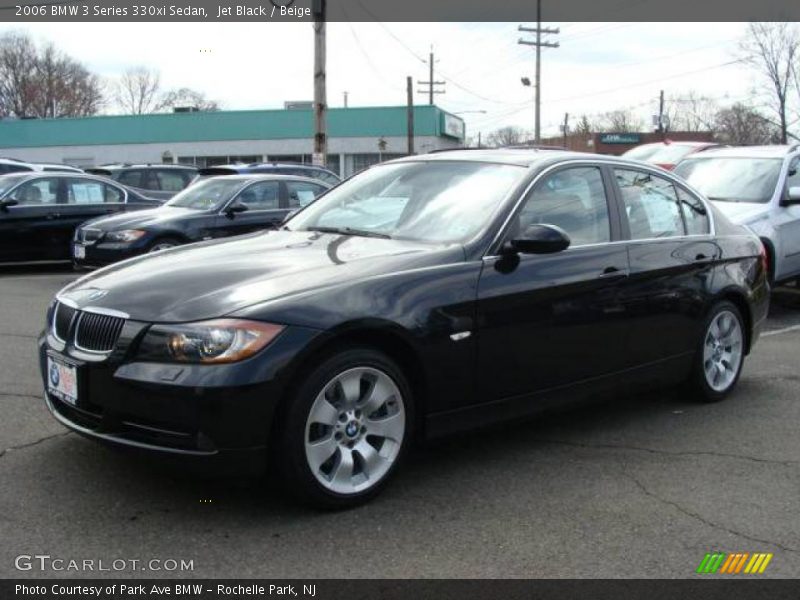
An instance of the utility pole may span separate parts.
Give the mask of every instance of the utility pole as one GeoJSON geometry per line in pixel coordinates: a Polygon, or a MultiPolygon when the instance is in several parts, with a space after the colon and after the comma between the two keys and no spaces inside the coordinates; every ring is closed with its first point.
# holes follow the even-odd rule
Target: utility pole
{"type": "Polygon", "coordinates": [[[439,90],[435,89],[435,86],[443,86],[447,82],[441,81],[435,81],[434,76],[434,65],[435,63],[433,49],[431,46],[431,51],[429,55],[429,81],[418,81],[417,84],[428,86],[428,90],[420,90],[417,92],[423,94],[427,93],[429,97],[429,104],[434,105],[434,94],[444,94],[445,90],[439,90]]]}
{"type": "Polygon", "coordinates": [[[481,133],[483,133],[479,131],[478,133],[478,137],[477,146],[479,149],[482,148],[482,144],[481,133]]]}
{"type": "Polygon", "coordinates": [[[326,0],[313,0],[314,32],[314,123],[315,129],[313,158],[312,163],[319,166],[327,166],[327,122],[326,79],[326,0]]]}
{"type": "Polygon", "coordinates": [[[662,140],[665,132],[664,123],[664,92],[662,89],[660,92],[659,107],[658,128],[658,132],[662,134],[662,140]]]}
{"type": "Polygon", "coordinates": [[[411,76],[407,76],[407,81],[407,151],[408,155],[414,155],[414,111],[413,88],[413,80],[411,76]]]}
{"type": "Polygon", "coordinates": [[[346,91],[344,91],[343,94],[343,100],[344,108],[348,108],[348,94],[350,94],[346,91]]]}
{"type": "Polygon", "coordinates": [[[552,42],[542,41],[542,34],[556,34],[560,33],[560,28],[543,28],[541,25],[541,0],[537,0],[537,26],[534,28],[523,27],[521,24],[518,28],[519,31],[532,33],[536,34],[535,41],[527,40],[520,38],[517,43],[524,45],[530,45],[535,47],[536,51],[535,84],[535,143],[539,144],[541,140],[541,120],[540,116],[541,98],[541,50],[543,47],[552,48],[557,48],[561,45],[557,42],[552,42]]]}
{"type": "Polygon", "coordinates": [[[565,113],[563,125],[563,145],[566,149],[568,140],[569,126],[569,113],[565,113]]]}

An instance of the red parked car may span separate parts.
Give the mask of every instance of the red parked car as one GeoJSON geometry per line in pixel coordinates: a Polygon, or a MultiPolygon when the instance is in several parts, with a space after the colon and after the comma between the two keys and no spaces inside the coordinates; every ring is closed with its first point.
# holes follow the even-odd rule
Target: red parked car
{"type": "Polygon", "coordinates": [[[645,144],[635,147],[625,152],[622,156],[629,159],[639,160],[650,163],[671,171],[682,160],[689,155],[719,146],[720,144],[710,142],[676,141],[665,140],[661,142],[645,144]]]}

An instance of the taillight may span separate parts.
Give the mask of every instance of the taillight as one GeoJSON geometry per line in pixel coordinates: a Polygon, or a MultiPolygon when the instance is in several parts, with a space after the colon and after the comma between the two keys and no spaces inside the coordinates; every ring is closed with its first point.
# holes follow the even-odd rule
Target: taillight
{"type": "Polygon", "coordinates": [[[769,274],[769,256],[766,247],[762,241],[760,254],[761,264],[765,274],[769,274]]]}

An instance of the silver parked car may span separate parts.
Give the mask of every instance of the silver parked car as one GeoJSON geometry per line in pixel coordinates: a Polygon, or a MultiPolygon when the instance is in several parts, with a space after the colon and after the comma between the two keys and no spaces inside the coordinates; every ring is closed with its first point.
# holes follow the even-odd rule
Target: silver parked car
{"type": "Polygon", "coordinates": [[[750,227],[761,239],[768,253],[770,278],[776,284],[800,277],[800,144],[779,146],[729,147],[709,150],[697,155],[693,155],[679,163],[674,172],[708,197],[731,221],[750,227]]]}

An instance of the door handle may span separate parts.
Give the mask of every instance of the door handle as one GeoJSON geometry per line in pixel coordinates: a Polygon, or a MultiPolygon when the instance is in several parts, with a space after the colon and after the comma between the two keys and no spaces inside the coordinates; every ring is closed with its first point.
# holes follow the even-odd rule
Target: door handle
{"type": "Polygon", "coordinates": [[[628,276],[627,271],[614,266],[610,266],[605,268],[599,278],[608,279],[623,278],[628,276]]]}
{"type": "Polygon", "coordinates": [[[696,263],[701,263],[699,264],[706,263],[711,261],[716,257],[712,256],[707,256],[706,254],[700,253],[695,256],[694,261],[696,263]]]}
{"type": "Polygon", "coordinates": [[[46,218],[50,220],[61,217],[60,213],[50,212],[51,213],[47,213],[46,218]]]}

